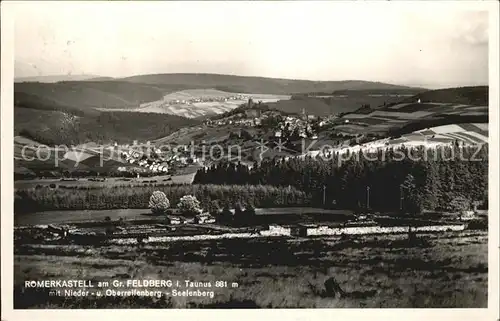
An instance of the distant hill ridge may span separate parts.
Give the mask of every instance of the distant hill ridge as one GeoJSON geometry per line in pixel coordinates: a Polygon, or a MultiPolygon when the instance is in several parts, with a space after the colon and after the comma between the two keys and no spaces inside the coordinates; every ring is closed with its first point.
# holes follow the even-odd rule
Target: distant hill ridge
{"type": "Polygon", "coordinates": [[[372,81],[356,80],[326,81],[291,79],[263,77],[200,73],[173,73],[169,74],[151,74],[117,78],[99,76],[97,75],[69,75],[41,76],[16,78],[15,83],[26,82],[31,82],[52,83],[64,81],[84,81],[88,80],[105,82],[110,81],[124,81],[136,83],[163,85],[173,85],[184,86],[188,89],[196,89],[215,88],[223,91],[236,92],[258,93],[281,94],[290,94],[316,92],[332,92],[338,90],[386,89],[394,89],[417,88],[372,81]]]}
{"type": "Polygon", "coordinates": [[[23,77],[15,78],[14,81],[15,83],[28,82],[52,83],[63,81],[83,81],[93,79],[105,80],[106,79],[113,79],[109,77],[103,77],[96,75],[87,75],[57,75],[39,76],[23,77]]]}
{"type": "MultiPolygon", "coordinates": [[[[316,92],[333,92],[339,90],[392,90],[411,89],[410,87],[374,82],[353,80],[341,81],[321,81],[301,80],[209,74],[157,74],[155,75],[142,75],[116,79],[96,76],[78,81],[63,79],[57,82],[16,82],[14,86],[14,97],[16,105],[26,107],[45,110],[50,109],[64,111],[65,107],[69,113],[93,113],[97,109],[134,109],[143,104],[162,100],[165,95],[185,90],[208,89],[213,89],[229,93],[268,94],[283,95],[316,92]]],[[[312,101],[311,113],[326,114],[333,112],[335,108],[327,108],[329,104],[320,104],[312,101]]],[[[302,109],[302,106],[296,107],[296,102],[285,104],[283,108],[302,109]]],[[[348,107],[346,111],[351,111],[353,107],[348,107]]]]}
{"type": "Polygon", "coordinates": [[[412,88],[405,86],[377,82],[358,80],[328,81],[322,81],[290,79],[248,76],[242,76],[218,74],[210,74],[202,73],[198,74],[180,73],[175,74],[159,74],[141,75],[121,78],[121,80],[137,83],[143,83],[161,85],[170,85],[179,84],[190,85],[196,88],[215,88],[223,91],[245,93],[280,94],[286,95],[302,93],[317,92],[332,92],[337,90],[356,89],[385,89],[412,88]]]}

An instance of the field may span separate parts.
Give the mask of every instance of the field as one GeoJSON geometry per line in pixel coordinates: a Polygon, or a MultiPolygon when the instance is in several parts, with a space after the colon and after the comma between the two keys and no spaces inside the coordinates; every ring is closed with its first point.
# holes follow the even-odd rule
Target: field
{"type": "Polygon", "coordinates": [[[221,142],[229,139],[230,133],[239,131],[240,127],[233,125],[229,125],[221,127],[210,127],[206,125],[200,125],[191,127],[183,128],[169,135],[156,140],[152,141],[156,146],[167,145],[173,143],[188,145],[192,144],[193,142],[200,143],[204,140],[207,145],[213,142],[221,142]]]}
{"type": "Polygon", "coordinates": [[[418,131],[413,135],[403,135],[411,139],[414,137],[418,138],[419,134],[430,141],[439,139],[443,140],[447,140],[450,142],[457,140],[462,141],[466,144],[483,144],[488,142],[488,123],[465,123],[461,124],[440,126],[418,131]]]}
{"type": "Polygon", "coordinates": [[[337,122],[336,131],[351,134],[364,134],[373,133],[387,135],[398,135],[407,134],[420,129],[458,123],[488,123],[488,86],[479,86],[477,87],[462,87],[427,91],[405,99],[376,108],[363,108],[346,114],[337,122]]]}
{"type": "MultiPolygon", "coordinates": [[[[403,130],[407,127],[416,126],[421,128],[425,126],[430,127],[449,124],[465,122],[470,122],[470,119],[479,119],[483,122],[487,122],[488,116],[488,107],[471,105],[442,103],[402,103],[382,109],[373,110],[368,113],[350,113],[341,118],[340,124],[334,128],[338,131],[349,133],[376,133],[403,130]]],[[[406,131],[411,132],[412,130],[406,131]]]]}
{"type": "Polygon", "coordinates": [[[160,245],[105,245],[94,247],[75,245],[51,245],[20,243],[16,244],[14,258],[15,303],[16,308],[192,308],[361,308],[397,307],[402,308],[447,308],[451,307],[470,308],[484,308],[487,304],[487,234],[480,231],[418,235],[426,240],[418,245],[410,245],[402,235],[377,236],[298,238],[221,239],[216,240],[172,242],[160,245]],[[174,287],[149,289],[170,293],[159,298],[66,297],[50,296],[47,291],[38,291],[35,297],[33,289],[22,289],[23,280],[83,279],[95,282],[106,280],[154,279],[173,280],[174,287]],[[213,291],[213,298],[172,296],[174,290],[213,291]],[[345,294],[339,297],[326,290],[325,281],[333,276],[345,294]],[[185,287],[185,280],[204,282],[199,288],[185,287]],[[227,282],[227,287],[218,287],[221,281],[227,282]]]}
{"type": "MultiPolygon", "coordinates": [[[[414,133],[405,134],[397,138],[389,138],[378,140],[338,150],[344,152],[348,151],[369,150],[373,151],[379,149],[400,147],[403,145],[407,147],[416,146],[425,146],[430,148],[440,145],[448,145],[458,141],[464,145],[477,146],[488,143],[488,123],[460,123],[433,127],[413,132],[414,133]]],[[[309,153],[316,156],[319,151],[314,151],[309,153]]]]}
{"type": "MultiPolygon", "coordinates": [[[[135,112],[170,114],[189,118],[194,118],[219,114],[229,111],[238,107],[239,105],[247,103],[249,98],[252,98],[255,102],[260,101],[264,103],[270,103],[282,100],[287,100],[291,97],[287,95],[255,94],[251,93],[247,94],[227,92],[213,89],[191,89],[167,94],[162,99],[141,104],[138,108],[128,109],[112,109],[115,110],[125,110],[135,112]]],[[[99,110],[106,111],[111,110],[106,108],[99,108],[99,110]]]]}
{"type": "Polygon", "coordinates": [[[16,180],[14,183],[14,189],[20,189],[35,188],[37,185],[47,187],[51,184],[62,185],[66,187],[93,188],[99,188],[123,186],[125,187],[129,186],[133,186],[137,187],[142,186],[147,186],[151,184],[163,184],[161,185],[170,184],[188,184],[192,183],[195,173],[189,173],[191,174],[177,175],[156,176],[136,178],[131,178],[109,177],[104,182],[96,181],[89,181],[88,179],[82,178],[75,180],[67,180],[63,181],[60,179],[36,179],[16,180]]]}

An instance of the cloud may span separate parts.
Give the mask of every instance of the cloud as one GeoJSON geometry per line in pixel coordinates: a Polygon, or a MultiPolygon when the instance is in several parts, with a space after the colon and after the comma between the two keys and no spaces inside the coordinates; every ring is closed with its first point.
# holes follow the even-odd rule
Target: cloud
{"type": "Polygon", "coordinates": [[[487,46],[489,41],[488,24],[488,12],[468,12],[461,15],[460,22],[457,27],[456,33],[454,35],[456,40],[466,45],[475,46],[487,46]]]}
{"type": "Polygon", "coordinates": [[[419,83],[460,81],[466,83],[483,82],[488,79],[488,12],[451,10],[450,5],[417,7],[350,4],[332,1],[304,2],[277,2],[176,2],[101,4],[72,5],[51,3],[51,5],[18,7],[19,22],[16,26],[15,59],[35,66],[16,67],[16,74],[95,74],[118,77],[136,74],[179,72],[206,72],[319,80],[360,79],[404,83],[409,79],[419,83]]]}

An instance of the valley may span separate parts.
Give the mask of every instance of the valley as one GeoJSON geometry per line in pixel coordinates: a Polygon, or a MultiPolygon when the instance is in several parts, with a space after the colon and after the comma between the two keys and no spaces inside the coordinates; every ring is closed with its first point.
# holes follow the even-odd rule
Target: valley
{"type": "Polygon", "coordinates": [[[401,88],[377,83],[355,82],[301,83],[267,80],[267,91],[253,78],[232,78],[230,89],[223,76],[148,76],[125,79],[44,84],[38,83],[16,84],[14,155],[15,289],[16,306],[22,308],[53,307],[61,308],[94,307],[242,308],[327,307],[483,307],[486,301],[488,200],[487,179],[489,127],[488,122],[488,87],[466,87],[429,91],[417,88],[401,88]],[[167,276],[182,279],[222,280],[236,287],[215,292],[212,299],[172,297],[164,293],[161,297],[132,302],[125,298],[73,298],[61,300],[46,292],[21,287],[24,279],[76,277],[93,280],[139,278],[158,279],[167,276]],[[331,290],[331,275],[338,276],[340,290],[331,290]],[[465,159],[448,160],[449,153],[465,154],[465,159]],[[473,285],[465,291],[458,285],[466,281],[473,285]],[[220,80],[204,88],[205,79],[220,80]]]}

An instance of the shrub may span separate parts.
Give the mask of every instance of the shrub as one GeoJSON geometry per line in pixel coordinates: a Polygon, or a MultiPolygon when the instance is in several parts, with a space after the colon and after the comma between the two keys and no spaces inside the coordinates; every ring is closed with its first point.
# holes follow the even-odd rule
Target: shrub
{"type": "Polygon", "coordinates": [[[164,214],[169,207],[170,203],[167,197],[164,192],[159,191],[155,191],[151,196],[149,202],[149,207],[151,210],[154,215],[164,214]]]}
{"type": "Polygon", "coordinates": [[[252,204],[248,204],[245,210],[245,214],[248,216],[254,216],[256,214],[255,209],[255,208],[252,204]]]}
{"type": "Polygon", "coordinates": [[[191,195],[184,195],[180,200],[178,204],[178,207],[182,214],[187,215],[195,215],[200,213],[201,212],[201,208],[200,203],[195,196],[191,195]]]}
{"type": "Polygon", "coordinates": [[[236,203],[234,208],[235,212],[235,216],[241,216],[243,214],[243,210],[241,204],[242,203],[236,203]]]}
{"type": "Polygon", "coordinates": [[[488,230],[488,220],[486,219],[474,219],[469,222],[467,226],[467,229],[476,230],[488,230]]]}
{"type": "Polygon", "coordinates": [[[232,213],[228,204],[226,204],[223,209],[221,213],[221,218],[226,221],[228,221],[232,220],[233,216],[233,213],[232,213]]]}
{"type": "Polygon", "coordinates": [[[112,225],[107,227],[106,226],[105,233],[105,234],[109,236],[110,235],[114,234],[116,231],[116,227],[112,225]]]}
{"type": "Polygon", "coordinates": [[[220,213],[221,209],[219,205],[219,204],[218,200],[211,200],[208,206],[208,210],[211,215],[218,215],[220,213]]]}
{"type": "Polygon", "coordinates": [[[447,210],[448,210],[452,212],[460,212],[465,211],[470,209],[470,200],[462,196],[458,196],[454,198],[453,198],[449,204],[448,203],[447,210]]]}

